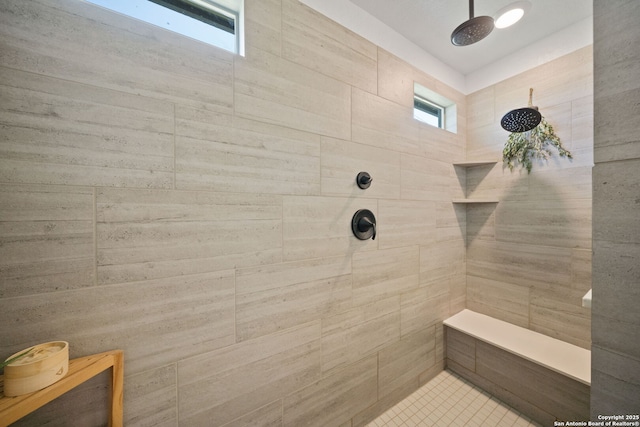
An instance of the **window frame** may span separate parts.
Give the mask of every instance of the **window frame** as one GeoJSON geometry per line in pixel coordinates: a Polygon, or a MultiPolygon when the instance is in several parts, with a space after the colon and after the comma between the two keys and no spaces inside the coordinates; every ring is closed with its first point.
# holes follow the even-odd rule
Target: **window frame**
{"type": "MultiPolygon", "coordinates": [[[[413,118],[423,124],[455,134],[457,133],[458,122],[457,105],[454,101],[441,94],[434,91],[414,80],[413,89],[414,103],[413,118]],[[423,113],[423,111],[415,108],[416,97],[423,103],[441,111],[441,120],[439,120],[439,126],[420,119],[416,115],[416,111],[423,113]]],[[[425,114],[430,114],[428,110],[425,114]]],[[[433,113],[431,117],[436,117],[433,113]]]]}
{"type": "Polygon", "coordinates": [[[244,0],[135,0],[129,4],[116,1],[111,2],[107,0],[84,0],[87,2],[106,9],[143,22],[230,52],[244,56],[244,38],[243,34],[244,6],[244,0]],[[204,25],[215,29],[210,31],[202,27],[202,32],[192,30],[204,25]],[[190,29],[184,26],[193,21],[195,26],[190,29]],[[216,35],[216,31],[220,32],[220,36],[216,35]],[[171,26],[172,22],[177,26],[171,26]],[[227,33],[227,37],[221,35],[227,33]]]}
{"type": "Polygon", "coordinates": [[[238,20],[238,14],[212,2],[201,0],[147,0],[158,5],[182,14],[191,18],[213,26],[219,29],[230,33],[236,36],[236,23],[238,20]],[[231,19],[233,25],[223,22],[227,19],[231,19]]]}
{"type": "Polygon", "coordinates": [[[433,127],[437,127],[441,129],[445,129],[445,108],[431,101],[426,98],[416,94],[414,94],[414,118],[424,123],[431,125],[431,123],[429,123],[416,116],[415,112],[416,110],[429,115],[437,119],[438,125],[433,127]]]}

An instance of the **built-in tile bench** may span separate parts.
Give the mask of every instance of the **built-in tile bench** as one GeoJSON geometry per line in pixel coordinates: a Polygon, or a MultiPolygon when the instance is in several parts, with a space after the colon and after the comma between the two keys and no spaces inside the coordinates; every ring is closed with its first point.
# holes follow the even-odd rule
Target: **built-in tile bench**
{"type": "Polygon", "coordinates": [[[563,341],[469,310],[463,311],[445,320],[446,360],[447,368],[487,391],[529,417],[544,425],[552,425],[555,420],[589,420],[590,372],[590,351],[563,341]]]}

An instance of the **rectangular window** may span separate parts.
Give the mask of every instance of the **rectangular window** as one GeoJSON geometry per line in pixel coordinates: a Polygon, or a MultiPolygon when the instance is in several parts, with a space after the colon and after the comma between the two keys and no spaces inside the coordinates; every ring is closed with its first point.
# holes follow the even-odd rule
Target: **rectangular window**
{"type": "Polygon", "coordinates": [[[414,118],[431,125],[440,128],[444,128],[444,108],[427,100],[427,99],[414,95],[414,118]]]}
{"type": "Polygon", "coordinates": [[[215,1],[205,0],[86,0],[92,3],[137,19],[221,48],[236,53],[243,54],[243,48],[241,28],[242,20],[242,6],[243,0],[219,0],[215,1]]]}
{"type": "Polygon", "coordinates": [[[453,101],[417,83],[414,83],[414,103],[413,116],[415,119],[433,126],[453,133],[457,133],[457,106],[453,101]]]}

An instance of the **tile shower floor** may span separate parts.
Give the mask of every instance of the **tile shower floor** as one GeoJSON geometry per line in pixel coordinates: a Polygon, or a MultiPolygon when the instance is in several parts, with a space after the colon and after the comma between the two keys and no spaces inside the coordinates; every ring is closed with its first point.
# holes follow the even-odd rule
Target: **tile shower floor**
{"type": "Polygon", "coordinates": [[[510,426],[525,427],[529,426],[538,427],[541,426],[514,409],[453,373],[445,370],[401,402],[367,425],[367,427],[438,427],[453,426],[486,427],[503,427],[510,426]]]}

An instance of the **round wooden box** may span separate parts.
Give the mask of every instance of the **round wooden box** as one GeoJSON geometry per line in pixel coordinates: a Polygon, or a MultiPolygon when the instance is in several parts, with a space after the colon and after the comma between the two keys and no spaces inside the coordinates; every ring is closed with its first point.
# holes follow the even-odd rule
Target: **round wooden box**
{"type": "MultiPolygon", "coordinates": [[[[63,378],[68,373],[69,355],[69,347],[68,342],[62,341],[55,341],[36,345],[25,355],[12,362],[4,367],[4,394],[9,397],[22,395],[42,389],[50,385],[63,378]]],[[[26,351],[25,349],[10,356],[7,360],[13,358],[26,351]]]]}

